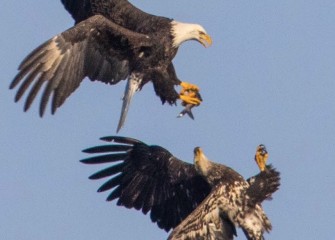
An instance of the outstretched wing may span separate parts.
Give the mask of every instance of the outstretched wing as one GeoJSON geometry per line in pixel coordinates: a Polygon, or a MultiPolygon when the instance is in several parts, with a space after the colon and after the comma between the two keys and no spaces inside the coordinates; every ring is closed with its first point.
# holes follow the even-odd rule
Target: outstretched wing
{"type": "Polygon", "coordinates": [[[117,143],[108,145],[98,146],[84,150],[84,152],[94,154],[103,154],[82,160],[83,163],[90,164],[113,163],[113,165],[105,169],[90,176],[90,179],[98,179],[110,177],[97,191],[100,192],[112,190],[107,199],[109,202],[117,198],[117,205],[140,210],[146,215],[150,210],[151,220],[167,231],[175,227],[193,211],[210,192],[210,187],[207,183],[196,171],[193,165],[182,161],[178,159],[165,149],[159,146],[149,146],[144,143],[134,139],[122,137],[105,137],[101,140],[117,143]]]}
{"type": "Polygon", "coordinates": [[[266,167],[265,171],[262,171],[258,174],[248,179],[247,180],[250,186],[249,187],[246,192],[246,193],[250,198],[249,200],[251,205],[254,206],[261,203],[266,199],[271,199],[272,194],[279,189],[280,183],[280,173],[271,165],[266,166],[266,167]]]}
{"type": "Polygon", "coordinates": [[[80,84],[83,79],[87,76],[92,80],[98,80],[110,84],[114,84],[127,77],[129,73],[129,66],[128,57],[131,55],[134,48],[143,46],[135,44],[150,44],[147,36],[145,35],[132,32],[117,25],[100,15],[96,15],[84,21],[62,33],[54,37],[37,48],[23,60],[19,67],[19,72],[10,85],[11,89],[21,83],[16,95],[15,101],[19,100],[27,90],[32,86],[25,103],[24,110],[28,110],[43,84],[46,84],[42,97],[40,105],[40,116],[43,116],[50,96],[53,95],[51,112],[53,113],[63,104],[66,99],[80,84]]]}
{"type": "Polygon", "coordinates": [[[100,14],[116,22],[120,23],[122,22],[127,25],[129,18],[135,18],[147,16],[147,14],[139,10],[135,7],[127,0],[61,0],[65,8],[71,15],[75,21],[76,24],[94,15],[100,14]]]}
{"type": "Polygon", "coordinates": [[[168,239],[169,240],[186,240],[195,239],[218,240],[232,240],[235,234],[236,237],[236,229],[233,223],[229,219],[227,214],[229,206],[229,199],[226,186],[224,184],[220,184],[212,190],[212,191],[202,203],[179,225],[172,231],[168,239]]]}

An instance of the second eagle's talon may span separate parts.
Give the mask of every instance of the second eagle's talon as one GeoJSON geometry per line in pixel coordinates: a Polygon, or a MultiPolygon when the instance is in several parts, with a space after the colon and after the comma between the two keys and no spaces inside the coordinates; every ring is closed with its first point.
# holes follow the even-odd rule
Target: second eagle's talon
{"type": "Polygon", "coordinates": [[[265,171],[266,167],[266,164],[268,157],[269,156],[266,148],[265,145],[261,144],[256,148],[255,160],[261,172],[265,171]]]}

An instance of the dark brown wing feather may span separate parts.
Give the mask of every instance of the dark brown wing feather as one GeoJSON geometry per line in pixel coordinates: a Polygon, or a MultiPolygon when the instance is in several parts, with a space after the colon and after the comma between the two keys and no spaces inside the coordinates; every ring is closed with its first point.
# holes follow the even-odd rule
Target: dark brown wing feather
{"type": "Polygon", "coordinates": [[[98,192],[112,190],[107,199],[109,201],[116,199],[118,205],[141,210],[145,214],[151,211],[150,216],[152,221],[157,223],[159,227],[167,231],[176,226],[192,212],[210,192],[210,187],[207,183],[196,171],[193,165],[184,162],[178,159],[165,149],[159,146],[149,146],[144,143],[134,139],[121,137],[106,137],[101,139],[105,141],[115,142],[117,144],[98,146],[84,150],[84,152],[94,154],[102,154],[85,159],[80,161],[87,164],[113,163],[114,164],[103,170],[92,175],[89,179],[98,179],[108,177],[110,178],[99,188],[98,192]]]}
{"type": "Polygon", "coordinates": [[[280,174],[272,165],[268,165],[267,167],[266,165],[266,170],[261,172],[258,174],[246,180],[250,185],[246,193],[250,198],[249,200],[252,207],[256,205],[257,204],[261,204],[264,200],[269,199],[271,199],[272,194],[279,189],[280,183],[280,174]]]}
{"type": "Polygon", "coordinates": [[[66,99],[71,93],[77,89],[83,79],[87,76],[92,80],[97,80],[111,84],[115,84],[129,75],[129,63],[128,59],[132,56],[134,49],[150,45],[149,38],[145,35],[132,32],[117,25],[100,15],[96,15],[82,22],[62,33],[54,37],[37,48],[25,58],[19,67],[19,72],[10,85],[11,89],[21,83],[15,98],[17,102],[31,86],[24,108],[26,112],[29,108],[43,84],[46,84],[42,96],[40,107],[40,115],[43,116],[47,104],[51,95],[53,95],[52,104],[52,114],[63,104],[66,99]]]}
{"type": "Polygon", "coordinates": [[[117,24],[133,31],[144,33],[158,31],[162,28],[166,27],[166,23],[171,21],[173,19],[168,19],[164,17],[156,16],[145,12],[139,9],[133,5],[127,0],[61,0],[65,8],[71,15],[75,20],[76,24],[92,16],[97,15],[102,15],[117,24]]]}

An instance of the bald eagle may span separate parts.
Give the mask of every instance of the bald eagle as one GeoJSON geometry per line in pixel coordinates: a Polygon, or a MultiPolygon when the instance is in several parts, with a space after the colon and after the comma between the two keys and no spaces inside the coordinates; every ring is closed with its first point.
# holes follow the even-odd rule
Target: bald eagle
{"type": "Polygon", "coordinates": [[[146,215],[150,210],[150,218],[161,228],[167,231],[174,229],[168,239],[232,239],[236,232],[235,226],[241,226],[249,239],[261,239],[263,232],[271,230],[271,225],[260,205],[263,200],[270,199],[271,195],[279,188],[280,182],[279,173],[270,165],[263,171],[246,181],[241,176],[231,168],[209,161],[199,147],[195,149],[194,165],[180,160],[171,154],[168,150],[156,145],[150,146],[138,140],[124,137],[111,136],[100,138],[104,141],[113,142],[115,144],[102,145],[82,150],[86,153],[95,154],[95,156],[81,160],[82,163],[91,164],[114,163],[114,164],[90,176],[90,179],[110,178],[98,190],[98,192],[112,190],[106,201],[117,200],[117,205],[140,210],[146,215]]]}
{"type": "MultiPolygon", "coordinates": [[[[268,219],[261,206],[262,201],[271,198],[271,194],[279,188],[279,173],[274,171],[270,173],[273,169],[269,167],[266,172],[265,169],[259,174],[247,181],[238,173],[232,169],[226,166],[212,162],[206,157],[202,150],[199,147],[194,150],[194,158],[195,166],[200,175],[202,175],[212,188],[211,192],[200,205],[179,224],[171,233],[168,240],[202,239],[213,240],[224,240],[233,239],[233,235],[236,235],[235,225],[241,227],[248,240],[262,240],[264,231],[269,232],[272,227],[269,219],[268,219]]],[[[264,152],[266,147],[262,144],[264,152]]],[[[266,160],[265,157],[259,160],[266,160]]]]}
{"type": "Polygon", "coordinates": [[[51,110],[52,114],[62,105],[72,92],[76,90],[86,76],[93,81],[97,80],[107,84],[115,84],[124,79],[128,79],[124,96],[121,114],[117,131],[123,126],[133,94],[144,86],[147,82],[152,81],[156,93],[163,103],[175,104],[178,99],[182,100],[184,104],[198,105],[201,101],[196,94],[200,89],[196,86],[179,80],[174,69],[172,62],[180,45],[184,42],[190,40],[196,40],[206,47],[211,44],[211,39],[203,27],[197,24],[182,23],[168,18],[148,14],[138,9],[126,0],[61,0],[65,7],[75,20],[75,26],[55,36],[38,47],[27,56],[19,66],[19,71],[10,85],[11,90],[21,83],[14,100],[19,101],[24,93],[29,91],[24,107],[25,112],[29,109],[41,87],[45,85],[41,98],[39,113],[42,118],[50,97],[52,96],[51,110]],[[190,92],[193,94],[178,94],[173,87],[180,84],[183,92],[190,92]]]}

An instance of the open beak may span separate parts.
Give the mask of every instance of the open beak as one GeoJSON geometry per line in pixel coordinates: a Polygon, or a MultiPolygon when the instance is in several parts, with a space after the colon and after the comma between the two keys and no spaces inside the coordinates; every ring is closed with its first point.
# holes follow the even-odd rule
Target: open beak
{"type": "Polygon", "coordinates": [[[207,34],[201,34],[200,37],[200,42],[203,46],[207,48],[208,47],[212,45],[212,41],[211,37],[207,34]]]}
{"type": "Polygon", "coordinates": [[[117,129],[117,134],[119,131],[123,126],[126,119],[127,113],[128,112],[131,100],[135,93],[139,88],[141,82],[142,81],[137,78],[132,78],[130,77],[127,82],[126,89],[125,87],[125,92],[123,98],[123,102],[122,106],[121,113],[117,129]]]}

